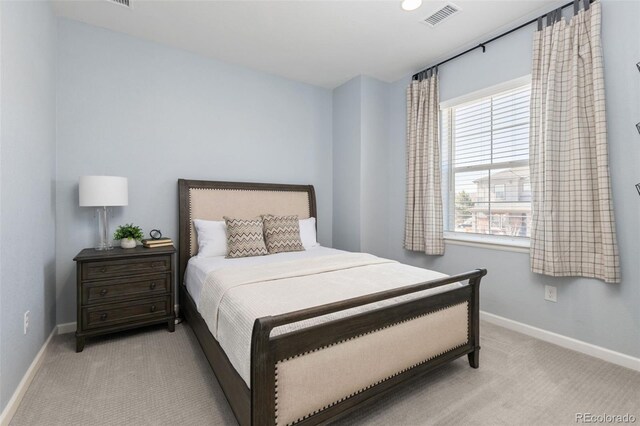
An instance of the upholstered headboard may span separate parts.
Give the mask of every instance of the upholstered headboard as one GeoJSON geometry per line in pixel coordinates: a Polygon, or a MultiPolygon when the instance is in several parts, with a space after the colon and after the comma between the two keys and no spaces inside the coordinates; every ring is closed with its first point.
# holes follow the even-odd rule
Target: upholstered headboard
{"type": "Polygon", "coordinates": [[[223,220],[223,216],[238,218],[254,218],[264,214],[285,215],[297,215],[302,219],[316,216],[316,204],[314,188],[310,185],[299,185],[225,182],[190,180],[182,179],[178,180],[179,194],[179,283],[183,282],[187,263],[190,258],[197,254],[197,238],[193,224],[193,219],[218,220],[223,220]]]}

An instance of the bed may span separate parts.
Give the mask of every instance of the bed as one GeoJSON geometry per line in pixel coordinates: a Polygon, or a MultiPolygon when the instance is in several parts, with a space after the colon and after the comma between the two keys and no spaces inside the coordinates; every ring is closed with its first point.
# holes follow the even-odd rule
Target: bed
{"type": "Polygon", "coordinates": [[[319,424],[336,419],[365,404],[371,403],[401,384],[417,379],[438,366],[467,354],[471,367],[477,368],[479,360],[479,286],[486,269],[450,276],[361,253],[349,253],[324,247],[313,247],[301,252],[237,259],[195,257],[198,248],[193,219],[221,220],[223,216],[251,218],[264,214],[296,215],[301,219],[316,218],[316,201],[313,186],[181,180],[179,184],[179,275],[180,311],[193,330],[239,423],[245,425],[319,424]]]}

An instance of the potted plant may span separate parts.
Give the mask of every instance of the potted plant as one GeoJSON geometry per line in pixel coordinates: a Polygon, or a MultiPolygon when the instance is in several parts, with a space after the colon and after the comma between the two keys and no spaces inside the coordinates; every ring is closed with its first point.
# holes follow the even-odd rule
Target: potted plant
{"type": "Polygon", "coordinates": [[[132,224],[126,224],[118,227],[114,234],[114,240],[120,240],[120,244],[122,248],[135,248],[137,244],[137,241],[142,239],[144,235],[141,228],[132,224]]]}

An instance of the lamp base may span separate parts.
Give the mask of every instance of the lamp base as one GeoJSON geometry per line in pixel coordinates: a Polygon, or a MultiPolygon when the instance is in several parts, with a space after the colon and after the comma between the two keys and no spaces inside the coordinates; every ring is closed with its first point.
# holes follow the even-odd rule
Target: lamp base
{"type": "Polygon", "coordinates": [[[97,245],[95,248],[95,250],[100,251],[114,250],[114,246],[110,245],[103,246],[101,245],[97,245]]]}
{"type": "Polygon", "coordinates": [[[109,227],[109,220],[108,222],[109,211],[108,207],[102,207],[97,209],[98,221],[99,241],[97,245],[95,246],[95,250],[102,251],[111,250],[114,248],[112,242],[110,238],[109,227]]]}

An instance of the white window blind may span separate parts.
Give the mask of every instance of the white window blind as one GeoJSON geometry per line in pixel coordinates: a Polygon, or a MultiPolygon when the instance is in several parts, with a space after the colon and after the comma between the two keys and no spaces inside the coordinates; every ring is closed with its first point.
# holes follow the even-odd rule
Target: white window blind
{"type": "Polygon", "coordinates": [[[529,151],[529,120],[530,84],[510,90],[497,93],[444,109],[442,116],[443,166],[443,192],[446,196],[445,205],[445,227],[447,231],[466,233],[529,237],[531,216],[531,190],[528,165],[529,151]]]}

